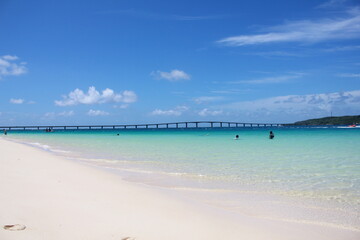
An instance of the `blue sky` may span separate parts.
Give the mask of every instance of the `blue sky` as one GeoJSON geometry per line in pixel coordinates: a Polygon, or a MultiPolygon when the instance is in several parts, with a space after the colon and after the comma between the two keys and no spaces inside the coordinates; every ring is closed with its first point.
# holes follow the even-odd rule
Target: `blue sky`
{"type": "Polygon", "coordinates": [[[75,124],[109,124],[166,122],[194,120],[225,120],[243,122],[273,122],[282,123],[327,116],[360,115],[360,3],[356,0],[322,0],[266,1],[238,1],[234,0],[208,1],[136,0],[104,1],[1,0],[0,5],[0,125],[75,124]]]}

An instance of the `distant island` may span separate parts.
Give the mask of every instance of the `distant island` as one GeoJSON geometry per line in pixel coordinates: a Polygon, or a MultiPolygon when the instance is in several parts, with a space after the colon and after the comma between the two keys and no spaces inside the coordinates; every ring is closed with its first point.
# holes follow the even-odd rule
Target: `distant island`
{"type": "Polygon", "coordinates": [[[359,124],[360,122],[360,115],[356,115],[355,116],[351,116],[331,117],[326,117],[322,118],[312,119],[301,121],[296,122],[292,124],[287,124],[290,125],[346,125],[359,124]]]}

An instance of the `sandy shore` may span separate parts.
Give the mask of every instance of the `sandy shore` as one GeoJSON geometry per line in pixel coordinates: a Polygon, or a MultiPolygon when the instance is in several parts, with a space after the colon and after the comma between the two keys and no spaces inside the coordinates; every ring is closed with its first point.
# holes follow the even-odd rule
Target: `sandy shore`
{"type": "Polygon", "coordinates": [[[259,219],[248,216],[243,216],[210,206],[196,203],[178,194],[148,186],[124,181],[118,175],[60,157],[38,149],[9,141],[4,136],[0,140],[0,240],[17,239],[38,239],[72,239],[97,240],[112,239],[166,240],[189,239],[199,240],[226,239],[270,239],[283,240],[300,239],[335,240],[360,239],[360,232],[308,224],[290,223],[259,219]],[[16,231],[5,230],[3,226],[9,224],[21,224],[26,226],[26,230],[16,231]]]}

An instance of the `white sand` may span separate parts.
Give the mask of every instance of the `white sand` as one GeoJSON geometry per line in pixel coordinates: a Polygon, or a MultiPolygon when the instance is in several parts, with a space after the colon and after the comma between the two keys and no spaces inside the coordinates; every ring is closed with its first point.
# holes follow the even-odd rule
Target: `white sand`
{"type": "Polygon", "coordinates": [[[196,240],[241,239],[247,240],[256,239],[271,239],[282,240],[300,239],[335,240],[360,239],[360,232],[308,224],[288,223],[259,219],[247,216],[240,216],[222,209],[195,203],[177,194],[152,187],[123,181],[120,176],[89,166],[78,163],[29,146],[7,141],[5,137],[0,137],[0,240],[14,239],[21,240],[41,239],[92,240],[124,239],[128,238],[142,240],[163,240],[192,239],[196,240]],[[18,231],[9,231],[2,227],[8,224],[22,224],[26,226],[26,230],[18,231]]]}

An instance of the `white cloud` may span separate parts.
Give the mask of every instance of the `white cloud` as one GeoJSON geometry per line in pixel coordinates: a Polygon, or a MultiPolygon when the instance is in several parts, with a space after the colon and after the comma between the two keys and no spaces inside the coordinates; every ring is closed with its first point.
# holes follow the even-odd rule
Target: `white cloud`
{"type": "Polygon", "coordinates": [[[181,70],[174,69],[169,72],[164,72],[160,71],[152,72],[151,75],[157,79],[164,79],[168,81],[173,82],[185,80],[190,80],[191,77],[188,74],[181,70]]]}
{"type": "Polygon", "coordinates": [[[87,115],[92,116],[104,116],[109,115],[109,113],[105,111],[98,110],[94,110],[90,109],[87,114],[87,115]]]}
{"type": "Polygon", "coordinates": [[[74,111],[64,111],[57,114],[60,116],[67,116],[65,117],[73,116],[74,115],[74,111]]]}
{"type": "Polygon", "coordinates": [[[151,112],[151,115],[158,115],[175,116],[179,116],[183,114],[183,112],[187,111],[189,108],[185,106],[177,106],[176,108],[168,110],[155,109],[155,110],[151,112]]]}
{"type": "Polygon", "coordinates": [[[120,109],[125,109],[129,107],[129,104],[122,104],[118,105],[115,105],[112,107],[120,109]]]}
{"type": "Polygon", "coordinates": [[[347,12],[347,16],[342,18],[324,19],[316,21],[307,20],[290,22],[281,25],[268,28],[266,32],[262,34],[248,35],[242,35],[225,38],[216,42],[229,46],[240,46],[280,42],[290,42],[313,43],[331,40],[346,39],[356,39],[360,37],[360,7],[354,7],[347,12]]]}
{"type": "Polygon", "coordinates": [[[224,98],[220,96],[200,96],[202,97],[197,97],[193,99],[194,102],[198,104],[208,103],[222,100],[224,98]]]}
{"type": "Polygon", "coordinates": [[[223,111],[221,110],[210,110],[206,108],[205,108],[197,113],[199,114],[199,115],[204,117],[207,116],[215,116],[223,114],[223,111]]]}
{"type": "Polygon", "coordinates": [[[55,100],[55,104],[59,106],[70,106],[80,104],[99,104],[113,102],[120,103],[118,102],[127,103],[137,102],[137,96],[135,92],[126,90],[121,93],[116,93],[111,89],[107,88],[100,93],[96,89],[94,86],[89,87],[87,94],[80,89],[76,89],[68,94],[67,96],[63,96],[63,100],[55,100]]]}
{"type": "Polygon", "coordinates": [[[332,0],[325,2],[317,7],[318,8],[331,8],[338,7],[344,4],[347,0],[332,0]]]}
{"type": "Polygon", "coordinates": [[[56,113],[52,112],[48,112],[44,114],[44,117],[47,118],[54,118],[56,115],[56,113]]]}
{"type": "Polygon", "coordinates": [[[65,111],[57,113],[53,112],[48,112],[44,114],[44,117],[47,118],[54,118],[59,116],[62,117],[69,117],[74,115],[75,114],[74,111],[70,110],[72,111],[65,111]]]}
{"type": "Polygon", "coordinates": [[[341,74],[337,75],[340,77],[353,78],[360,78],[360,73],[343,73],[345,74],[341,74]]]}
{"type": "Polygon", "coordinates": [[[229,82],[227,83],[234,84],[240,84],[244,83],[249,84],[267,84],[278,83],[282,83],[287,82],[293,79],[299,78],[302,75],[300,74],[298,75],[288,75],[272,77],[261,78],[259,79],[247,80],[235,81],[229,82]]]}
{"type": "Polygon", "coordinates": [[[13,61],[14,60],[18,60],[18,57],[17,56],[5,55],[1,57],[5,60],[13,61]]]}
{"type": "Polygon", "coordinates": [[[268,51],[266,52],[261,52],[249,53],[249,55],[254,55],[264,57],[303,57],[306,55],[302,52],[300,53],[280,51],[268,51]]]}
{"type": "Polygon", "coordinates": [[[234,113],[244,114],[248,116],[257,116],[257,118],[272,115],[277,119],[289,116],[300,118],[322,116],[329,116],[331,111],[337,114],[337,115],[358,114],[360,110],[360,90],[355,90],[353,91],[327,93],[303,95],[295,95],[281,96],[251,101],[236,102],[221,106],[224,109],[230,110],[234,113]]]}
{"type": "Polygon", "coordinates": [[[25,66],[26,63],[20,62],[22,63],[15,63],[14,61],[18,60],[18,57],[16,56],[6,55],[0,57],[0,79],[4,76],[16,76],[24,74],[27,72],[27,68],[25,66]]]}
{"type": "Polygon", "coordinates": [[[360,50],[360,45],[352,45],[348,46],[344,46],[329,48],[322,50],[325,52],[331,52],[346,51],[353,51],[360,50]]]}
{"type": "Polygon", "coordinates": [[[15,99],[11,98],[10,101],[10,103],[15,104],[23,104],[24,103],[24,99],[15,99]]]}

